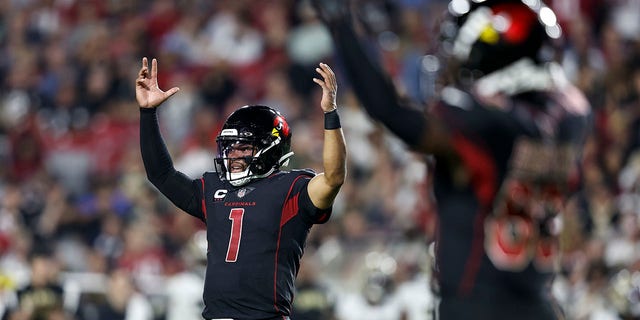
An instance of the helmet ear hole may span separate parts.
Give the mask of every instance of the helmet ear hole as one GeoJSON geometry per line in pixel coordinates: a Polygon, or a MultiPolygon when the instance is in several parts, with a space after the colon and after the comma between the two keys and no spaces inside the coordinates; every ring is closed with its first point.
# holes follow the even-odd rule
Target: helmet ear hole
{"type": "Polygon", "coordinates": [[[255,174],[260,174],[264,173],[265,169],[265,165],[259,160],[253,162],[252,165],[252,170],[250,171],[257,173],[255,174]]]}

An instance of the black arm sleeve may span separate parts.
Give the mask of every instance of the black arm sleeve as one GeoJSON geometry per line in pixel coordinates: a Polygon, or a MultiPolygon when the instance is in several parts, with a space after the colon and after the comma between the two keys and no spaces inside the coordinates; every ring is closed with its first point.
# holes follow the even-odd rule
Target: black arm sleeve
{"type": "Polygon", "coordinates": [[[416,147],[420,145],[423,133],[426,129],[426,119],[423,113],[411,107],[399,98],[391,79],[383,73],[381,69],[366,53],[352,26],[347,21],[337,21],[330,25],[337,51],[344,63],[344,69],[358,98],[372,118],[383,123],[388,129],[411,147],[416,147]]]}
{"type": "Polygon", "coordinates": [[[158,123],[156,108],[140,108],[140,144],[142,157],[148,180],[164,195],[179,208],[191,215],[204,220],[199,206],[200,192],[195,191],[199,188],[198,180],[192,180],[183,174],[175,169],[169,153],[162,138],[158,123]]]}

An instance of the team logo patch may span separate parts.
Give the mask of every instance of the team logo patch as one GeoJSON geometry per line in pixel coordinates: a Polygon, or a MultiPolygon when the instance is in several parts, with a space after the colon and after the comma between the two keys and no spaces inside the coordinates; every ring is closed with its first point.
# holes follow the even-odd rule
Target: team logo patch
{"type": "Polygon", "coordinates": [[[237,194],[238,198],[242,198],[243,197],[255,189],[254,187],[244,187],[237,191],[237,194]]]}
{"type": "Polygon", "coordinates": [[[225,189],[220,189],[216,190],[213,196],[214,199],[212,200],[216,201],[220,201],[224,199],[228,191],[225,189]]]}
{"type": "Polygon", "coordinates": [[[288,124],[285,119],[281,116],[277,116],[274,120],[272,132],[272,135],[275,136],[280,137],[280,134],[282,134],[284,139],[284,137],[288,137],[290,133],[290,129],[288,124]]]}

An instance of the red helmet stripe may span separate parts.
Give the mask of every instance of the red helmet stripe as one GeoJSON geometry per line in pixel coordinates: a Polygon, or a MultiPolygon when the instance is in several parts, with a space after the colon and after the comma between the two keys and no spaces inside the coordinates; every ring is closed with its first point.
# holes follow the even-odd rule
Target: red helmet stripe
{"type": "Polygon", "coordinates": [[[532,30],[533,26],[537,23],[537,14],[527,7],[521,4],[500,4],[492,8],[494,15],[506,15],[509,19],[510,24],[507,29],[503,34],[503,38],[509,43],[519,44],[525,41],[532,30]]]}

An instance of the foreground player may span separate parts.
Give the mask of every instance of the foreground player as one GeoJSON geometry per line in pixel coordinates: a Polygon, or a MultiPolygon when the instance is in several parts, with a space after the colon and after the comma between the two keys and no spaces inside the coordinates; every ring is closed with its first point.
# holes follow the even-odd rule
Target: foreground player
{"type": "Polygon", "coordinates": [[[583,143],[589,127],[590,107],[583,94],[568,82],[558,65],[547,59],[547,44],[561,35],[554,13],[540,1],[496,0],[477,1],[453,0],[448,7],[448,20],[442,24],[441,63],[446,68],[438,100],[424,112],[400,99],[391,80],[366,53],[353,27],[348,0],[313,0],[315,7],[331,31],[346,73],[356,93],[367,112],[415,150],[435,157],[434,190],[438,204],[435,281],[440,301],[436,313],[437,318],[446,320],[469,319],[558,319],[562,317],[552,301],[549,286],[553,276],[558,249],[558,218],[579,177],[579,160],[583,143]]]}
{"type": "Polygon", "coordinates": [[[292,132],[285,118],[272,108],[265,106],[246,106],[238,109],[229,116],[217,138],[218,155],[215,160],[217,172],[206,172],[201,179],[192,180],[175,170],[160,133],[157,120],[156,108],[176,92],[178,87],[163,91],[157,85],[157,60],[153,59],[149,70],[147,58],[143,58],[136,84],[136,98],[141,110],[140,137],[142,156],[148,178],[160,191],[178,207],[206,223],[208,244],[206,276],[203,295],[205,306],[202,316],[207,319],[287,319],[290,314],[295,280],[307,235],[313,224],[326,222],[330,216],[332,204],[344,181],[346,172],[346,148],[337,113],[336,97],[337,87],[335,76],[327,64],[321,64],[317,70],[324,80],[313,79],[322,89],[321,109],[325,114],[323,161],[324,173],[316,174],[309,170],[279,171],[293,153],[290,149],[292,132]]]}

